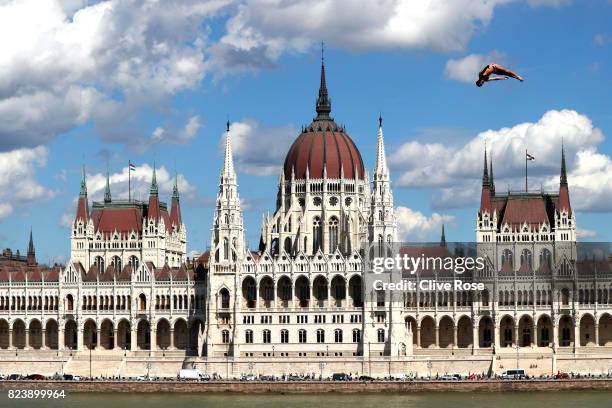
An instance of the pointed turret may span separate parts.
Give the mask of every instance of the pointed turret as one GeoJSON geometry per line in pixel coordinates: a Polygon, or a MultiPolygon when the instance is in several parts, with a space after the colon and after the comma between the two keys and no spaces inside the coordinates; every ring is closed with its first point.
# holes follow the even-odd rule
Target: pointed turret
{"type": "Polygon", "coordinates": [[[491,189],[489,177],[488,173],[487,156],[486,148],[485,147],[484,160],[483,172],[482,181],[482,187],[481,200],[480,213],[487,212],[491,213],[491,189]]]}
{"type": "Polygon", "coordinates": [[[495,187],[493,171],[493,157],[491,153],[490,161],[489,172],[491,191],[491,195],[494,196],[495,194],[495,187]]]}
{"type": "Polygon", "coordinates": [[[104,196],[104,202],[106,203],[110,203],[112,200],[110,188],[110,176],[108,171],[107,170],[106,180],[106,184],[104,196]]]}
{"type": "Polygon", "coordinates": [[[152,176],[148,208],[148,217],[154,219],[156,222],[160,217],[159,203],[158,192],[158,187],[156,179],[156,172],[155,163],[154,161],[152,176]]]}
{"type": "Polygon", "coordinates": [[[440,246],[443,247],[447,247],[447,244],[445,234],[445,227],[443,223],[442,225],[442,229],[441,233],[440,246]]]}
{"type": "Polygon", "coordinates": [[[388,169],[387,165],[385,149],[384,144],[384,140],[382,124],[382,117],[380,114],[379,119],[378,139],[377,144],[377,152],[375,169],[374,174],[375,177],[388,174],[388,169]]]}
{"type": "Polygon", "coordinates": [[[229,119],[226,124],[226,135],[224,157],[224,163],[222,175],[224,177],[230,177],[235,178],[235,172],[233,162],[233,156],[231,143],[230,124],[229,119]]]}
{"type": "Polygon", "coordinates": [[[171,211],[170,217],[172,223],[177,226],[177,230],[181,228],[182,223],[182,219],[180,205],[180,200],[178,186],[178,176],[175,171],[175,176],[172,196],[171,211]]]}
{"type": "Polygon", "coordinates": [[[570,201],[569,194],[569,190],[567,178],[566,163],[564,149],[564,147],[562,143],[561,161],[560,184],[559,195],[559,199],[558,204],[559,210],[566,210],[569,214],[571,211],[570,201]]]}
{"type": "Polygon", "coordinates": [[[331,112],[331,100],[329,97],[327,88],[326,83],[325,68],[324,61],[324,50],[322,45],[321,64],[321,69],[320,86],[316,106],[317,118],[316,116],[315,120],[331,120],[330,114],[331,112]]]}
{"type": "Polygon", "coordinates": [[[29,235],[29,240],[27,254],[27,264],[30,265],[36,265],[36,261],[35,250],[33,240],[32,228],[29,235]]]}
{"type": "Polygon", "coordinates": [[[81,179],[80,190],[77,206],[77,211],[75,221],[82,221],[83,223],[87,222],[89,216],[88,203],[87,193],[86,178],[85,168],[83,165],[82,171],[82,175],[81,179]]]}

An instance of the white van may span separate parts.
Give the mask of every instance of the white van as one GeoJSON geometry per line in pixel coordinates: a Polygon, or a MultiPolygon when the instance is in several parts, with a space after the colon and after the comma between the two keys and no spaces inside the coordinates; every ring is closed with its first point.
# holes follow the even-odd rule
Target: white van
{"type": "Polygon", "coordinates": [[[502,379],[522,379],[526,378],[526,374],[524,369],[510,369],[512,370],[507,370],[502,373],[500,377],[502,379]]]}
{"type": "Polygon", "coordinates": [[[179,372],[179,379],[184,380],[198,380],[209,379],[209,377],[203,374],[200,370],[194,369],[181,369],[179,372]]]}

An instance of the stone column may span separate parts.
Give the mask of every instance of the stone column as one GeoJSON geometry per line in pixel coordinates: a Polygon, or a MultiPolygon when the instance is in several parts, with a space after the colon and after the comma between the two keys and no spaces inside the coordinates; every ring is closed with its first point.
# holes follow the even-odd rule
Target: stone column
{"type": "Polygon", "coordinates": [[[596,323],[595,326],[595,345],[598,346],[599,346],[599,324],[596,323]]]}
{"type": "Polygon", "coordinates": [[[553,325],[553,347],[555,350],[558,346],[559,348],[559,330],[558,325],[553,325]]]}
{"type": "Polygon", "coordinates": [[[172,328],[170,328],[170,337],[169,350],[174,350],[174,329],[172,328]]]}
{"type": "Polygon", "coordinates": [[[65,346],[65,334],[64,330],[60,325],[58,328],[58,351],[63,351],[65,346]]]}
{"type": "Polygon", "coordinates": [[[47,349],[46,344],[46,329],[42,328],[44,329],[41,329],[41,350],[43,350],[47,349]]]}
{"type": "Polygon", "coordinates": [[[157,331],[155,327],[151,327],[150,332],[150,351],[155,351],[157,348],[157,331]]]}
{"type": "Polygon", "coordinates": [[[85,329],[81,329],[78,324],[77,327],[77,339],[76,350],[78,351],[83,350],[83,339],[84,335],[83,330],[85,329]]]}
{"type": "Polygon", "coordinates": [[[515,347],[520,345],[519,336],[519,325],[515,325],[514,328],[514,342],[513,346],[515,346],[515,347]]]}
{"type": "Polygon", "coordinates": [[[440,341],[439,340],[439,334],[440,330],[439,329],[439,325],[437,321],[435,324],[435,347],[438,348],[439,348],[440,341]]]}
{"type": "Polygon", "coordinates": [[[118,349],[118,327],[114,327],[113,332],[113,343],[111,346],[112,349],[118,349]]]}
{"type": "Polygon", "coordinates": [[[532,339],[531,345],[532,347],[536,346],[537,348],[538,344],[538,338],[537,325],[535,322],[532,327],[532,339]]]}
{"type": "Polygon", "coordinates": [[[574,323],[574,346],[576,349],[580,347],[581,338],[580,335],[580,325],[578,321],[575,325],[574,323]]]}
{"type": "Polygon", "coordinates": [[[134,351],[137,350],[137,341],[138,343],[137,334],[137,329],[136,329],[133,324],[132,327],[130,329],[130,351],[134,351]]]}
{"type": "Polygon", "coordinates": [[[498,323],[495,323],[494,326],[494,350],[498,350],[501,347],[500,342],[500,328],[498,323]]]}
{"type": "Polygon", "coordinates": [[[473,350],[478,349],[479,347],[479,329],[475,322],[473,322],[473,333],[472,346],[473,350]]]}
{"type": "Polygon", "coordinates": [[[101,328],[99,327],[97,327],[96,334],[96,341],[94,347],[95,350],[99,350],[100,349],[101,339],[101,328]]]}
{"type": "Polygon", "coordinates": [[[421,329],[420,325],[417,325],[416,330],[416,340],[417,340],[416,344],[418,348],[421,348],[421,329]]]}
{"type": "Polygon", "coordinates": [[[31,347],[30,348],[29,330],[27,327],[25,330],[25,344],[24,348],[25,350],[29,350],[31,347]]]}
{"type": "Polygon", "coordinates": [[[12,328],[9,328],[9,342],[8,349],[14,348],[13,347],[13,332],[12,328]]]}

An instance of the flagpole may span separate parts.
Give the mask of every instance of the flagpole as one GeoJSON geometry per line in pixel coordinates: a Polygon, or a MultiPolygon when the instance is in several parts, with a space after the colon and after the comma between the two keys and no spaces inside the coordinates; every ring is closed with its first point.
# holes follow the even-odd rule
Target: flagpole
{"type": "Polygon", "coordinates": [[[128,202],[131,202],[131,162],[129,159],[128,164],[128,202]]]}
{"type": "Polygon", "coordinates": [[[525,191],[527,194],[528,190],[528,152],[526,148],[525,161],[525,191]]]}

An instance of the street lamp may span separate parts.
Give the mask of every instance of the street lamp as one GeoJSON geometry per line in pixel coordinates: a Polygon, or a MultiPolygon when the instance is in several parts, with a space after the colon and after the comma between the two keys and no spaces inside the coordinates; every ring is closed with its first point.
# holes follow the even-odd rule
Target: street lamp
{"type": "Polygon", "coordinates": [[[322,376],[323,370],[326,364],[324,362],[320,362],[319,364],[320,372],[320,380],[322,380],[322,376]]]}
{"type": "Polygon", "coordinates": [[[275,355],[275,347],[273,344],[272,349],[273,358],[275,355]]]}

